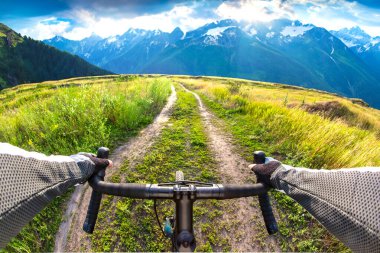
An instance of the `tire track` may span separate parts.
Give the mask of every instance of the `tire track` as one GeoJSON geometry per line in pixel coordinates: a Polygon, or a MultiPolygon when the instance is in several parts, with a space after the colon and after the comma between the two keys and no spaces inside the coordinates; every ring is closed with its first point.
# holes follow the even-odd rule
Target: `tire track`
{"type": "MultiPolygon", "coordinates": [[[[265,231],[264,223],[262,219],[257,198],[242,198],[233,200],[225,200],[224,211],[221,219],[228,224],[222,232],[224,237],[228,239],[231,245],[231,250],[240,252],[274,251],[281,251],[278,242],[275,237],[263,233],[263,228],[265,231]]],[[[209,146],[218,164],[219,175],[221,179],[222,183],[234,183],[239,184],[248,183],[252,183],[253,174],[248,167],[249,163],[236,152],[237,148],[233,144],[231,136],[227,134],[223,129],[223,122],[206,109],[199,95],[180,84],[186,91],[193,94],[198,101],[198,105],[205,129],[209,139],[209,146]]]]}
{"type": "MultiPolygon", "coordinates": [[[[91,243],[90,238],[82,229],[83,223],[85,218],[90,197],[91,197],[91,189],[87,183],[84,185],[78,185],[68,203],[66,211],[64,215],[63,220],[56,236],[54,252],[59,252],[68,251],[72,252],[83,251],[91,251],[91,243]]],[[[166,123],[169,119],[174,105],[177,99],[176,91],[174,86],[170,86],[172,91],[166,104],[160,113],[151,124],[141,131],[137,136],[132,138],[124,145],[120,146],[113,151],[110,158],[113,162],[114,166],[105,177],[108,178],[118,172],[124,161],[128,158],[129,166],[135,166],[139,160],[143,158],[146,153],[153,144],[155,139],[159,136],[166,123]]]]}

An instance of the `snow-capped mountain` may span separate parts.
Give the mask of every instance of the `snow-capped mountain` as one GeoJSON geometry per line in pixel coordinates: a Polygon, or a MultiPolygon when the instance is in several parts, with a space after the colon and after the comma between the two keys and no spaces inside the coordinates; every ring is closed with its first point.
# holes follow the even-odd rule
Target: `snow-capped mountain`
{"type": "Polygon", "coordinates": [[[380,36],[376,37],[372,37],[364,31],[358,27],[354,27],[349,29],[345,28],[338,31],[330,31],[343,42],[364,61],[375,75],[380,79],[380,36]]]}
{"type": "Polygon", "coordinates": [[[372,105],[380,107],[380,95],[375,96],[374,90],[380,94],[380,83],[378,78],[353,48],[347,47],[348,43],[363,46],[374,41],[360,30],[355,28],[350,30],[337,32],[333,34],[323,28],[312,25],[285,19],[276,20],[269,23],[246,23],[228,19],[207,24],[185,34],[180,28],[174,29],[171,33],[163,32],[159,30],[150,31],[138,29],[130,29],[125,34],[104,39],[95,36],[79,41],[72,41],[59,37],[44,42],[48,44],[77,55],[101,67],[117,73],[157,73],[226,76],[292,84],[334,92],[347,96],[363,98],[372,105]]]}
{"type": "Polygon", "coordinates": [[[360,27],[356,26],[356,27],[349,28],[345,28],[338,31],[330,31],[333,35],[339,38],[345,44],[349,47],[353,47],[366,45],[366,44],[370,43],[371,39],[372,39],[371,36],[364,32],[360,27]]]}

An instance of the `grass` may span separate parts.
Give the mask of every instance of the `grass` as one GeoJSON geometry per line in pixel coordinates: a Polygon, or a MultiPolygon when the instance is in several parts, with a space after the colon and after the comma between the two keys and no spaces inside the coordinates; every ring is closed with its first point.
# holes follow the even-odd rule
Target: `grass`
{"type": "MultiPolygon", "coordinates": [[[[378,111],[372,109],[349,104],[349,101],[326,94],[308,91],[315,101],[342,100],[353,112],[360,109],[365,112],[374,112],[371,118],[364,115],[355,115],[371,122],[374,127],[366,130],[351,126],[342,121],[335,121],[313,114],[308,113],[299,108],[288,108],[284,100],[300,102],[301,96],[292,93],[291,89],[270,86],[265,91],[261,83],[247,83],[241,84],[226,80],[204,79],[180,79],[189,87],[195,90],[200,94],[208,107],[218,116],[227,122],[228,129],[233,135],[237,144],[242,147],[241,152],[246,159],[251,159],[251,152],[255,150],[263,150],[287,164],[312,168],[332,168],[367,166],[380,166],[380,143],[377,135],[379,122],[378,111]]],[[[304,209],[289,198],[280,193],[275,193],[280,217],[280,226],[282,249],[286,251],[344,251],[348,250],[311,217],[304,209]]]]}
{"type": "MultiPolygon", "coordinates": [[[[76,80],[74,86],[73,80],[27,85],[1,91],[1,98],[2,102],[0,114],[0,141],[9,143],[30,150],[51,154],[59,154],[70,155],[80,151],[95,152],[98,146],[114,146],[118,140],[123,139],[135,134],[137,130],[147,125],[162,108],[170,92],[170,82],[166,79],[144,79],[121,76],[121,77],[92,78],[76,80]]],[[[5,251],[30,252],[52,251],[54,246],[54,237],[62,218],[62,205],[65,201],[65,196],[56,199],[38,215],[32,221],[7,247],[5,251]]]]}
{"type": "MultiPolygon", "coordinates": [[[[224,84],[217,82],[193,80],[183,80],[193,88],[198,89],[206,100],[216,102],[208,105],[219,115],[233,124],[242,125],[234,131],[245,131],[239,135],[244,136],[244,146],[260,148],[266,147],[269,152],[278,154],[286,158],[288,162],[313,168],[336,168],[362,166],[378,166],[380,162],[380,144],[376,133],[378,128],[365,130],[356,127],[349,126],[343,122],[330,120],[317,115],[308,113],[299,108],[289,108],[277,100],[270,99],[277,93],[277,89],[267,89],[266,97],[258,94],[255,86],[249,85],[238,87],[238,91],[234,91],[230,84],[224,84]],[[244,121],[244,125],[239,122],[244,121]],[[351,155],[355,152],[355,156],[351,155]]],[[[363,108],[363,110],[373,110],[375,116],[378,111],[370,108],[363,108]]],[[[374,124],[380,123],[380,117],[373,120],[374,124]]],[[[313,96],[317,99],[317,93],[313,96]]],[[[287,100],[291,101],[290,95],[287,100]]]]}
{"type": "Polygon", "coordinates": [[[195,79],[190,76],[183,76],[174,78],[183,82],[191,82],[194,87],[201,85],[207,84],[212,86],[216,89],[223,87],[222,90],[216,91],[223,93],[223,88],[227,88],[228,92],[223,95],[228,96],[229,92],[233,95],[235,95],[236,91],[246,95],[246,98],[251,101],[266,102],[280,106],[298,108],[303,105],[311,105],[322,102],[337,101],[349,111],[353,113],[355,117],[351,117],[348,123],[352,126],[356,126],[367,125],[367,129],[380,133],[380,111],[369,107],[362,106],[353,102],[353,99],[349,99],[333,94],[322,91],[293,86],[255,81],[250,81],[242,79],[228,78],[220,78],[204,77],[195,79]]]}
{"type": "MultiPolygon", "coordinates": [[[[162,133],[149,152],[135,168],[130,167],[127,160],[120,173],[110,180],[117,182],[121,180],[128,182],[150,183],[174,181],[175,170],[183,170],[186,179],[197,180],[209,182],[218,181],[215,171],[215,164],[207,148],[207,141],[197,107],[197,103],[193,95],[180,90],[178,85],[177,94],[178,98],[171,118],[168,123],[168,127],[163,129],[162,133]]],[[[169,240],[163,237],[155,218],[152,201],[125,199],[116,198],[108,196],[102,204],[101,211],[92,240],[92,251],[170,251],[171,244],[169,240]]],[[[217,222],[221,215],[220,208],[222,203],[214,201],[209,202],[197,201],[194,207],[194,225],[198,242],[197,251],[205,251],[229,249],[228,241],[219,236],[217,222]]],[[[158,209],[159,215],[163,221],[164,217],[172,216],[174,211],[174,205],[167,201],[160,201],[158,209]]]]}
{"type": "MultiPolygon", "coordinates": [[[[315,168],[333,168],[367,166],[380,166],[380,111],[357,104],[348,99],[331,94],[297,87],[237,79],[178,76],[163,78],[156,76],[114,76],[78,78],[24,85],[0,91],[0,141],[10,143],[26,149],[51,154],[71,154],[81,151],[95,152],[98,146],[117,146],[118,141],[126,139],[151,122],[156,114],[162,109],[169,94],[171,81],[179,81],[200,94],[206,106],[217,116],[226,122],[226,131],[231,132],[242,156],[251,161],[251,151],[262,150],[287,164],[315,168]],[[322,111],[310,112],[309,108],[319,108],[321,103],[331,103],[338,106],[329,109],[328,114],[322,111]]],[[[109,179],[114,182],[124,181],[146,183],[173,181],[175,170],[183,170],[187,179],[218,182],[218,176],[212,156],[207,147],[207,138],[203,128],[195,98],[177,86],[178,99],[171,118],[147,155],[133,168],[126,159],[121,170],[109,179]]],[[[93,251],[170,251],[170,242],[162,236],[156,223],[152,207],[153,201],[130,200],[104,196],[95,232],[91,239],[93,251]]],[[[331,235],[299,205],[281,193],[272,193],[278,211],[281,247],[285,251],[349,251],[331,235]]],[[[4,251],[23,252],[52,251],[54,244],[54,237],[62,218],[63,206],[69,194],[57,198],[34,219],[8,246],[4,251]]],[[[228,236],[245,236],[233,233],[234,225],[220,221],[225,202],[199,202],[194,207],[196,237],[198,241],[198,251],[231,251],[228,236]]],[[[159,217],[174,215],[172,202],[159,202],[159,217]]],[[[266,243],[259,238],[255,243],[266,243]]]]}

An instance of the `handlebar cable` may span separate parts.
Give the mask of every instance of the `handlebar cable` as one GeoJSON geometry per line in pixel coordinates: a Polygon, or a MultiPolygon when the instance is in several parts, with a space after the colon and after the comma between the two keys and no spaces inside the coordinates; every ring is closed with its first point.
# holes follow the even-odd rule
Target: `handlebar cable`
{"type": "Polygon", "coordinates": [[[165,233],[164,232],[163,228],[160,222],[157,210],[157,206],[156,199],[153,199],[154,205],[154,210],[156,218],[157,221],[161,231],[164,237],[166,237],[165,233]]]}
{"type": "MultiPolygon", "coordinates": [[[[159,218],[157,210],[157,204],[156,199],[153,199],[154,206],[153,206],[155,214],[156,219],[162,233],[165,239],[166,236],[167,237],[165,234],[159,218]]],[[[173,252],[178,252],[178,248],[176,246],[175,241],[175,237],[173,236],[171,236],[170,239],[172,243],[173,248],[173,252]]],[[[175,228],[174,226],[173,231],[175,228]]]]}

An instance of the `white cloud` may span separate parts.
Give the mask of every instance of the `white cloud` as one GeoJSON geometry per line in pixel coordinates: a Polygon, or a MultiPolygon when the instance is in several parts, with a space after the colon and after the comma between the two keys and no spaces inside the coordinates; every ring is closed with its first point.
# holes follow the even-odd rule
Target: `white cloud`
{"type": "Polygon", "coordinates": [[[124,18],[99,15],[84,9],[72,10],[62,13],[56,14],[60,17],[66,17],[76,22],[71,22],[67,20],[54,17],[46,18],[42,18],[37,22],[31,28],[21,29],[20,32],[36,39],[45,39],[50,38],[56,35],[60,35],[73,40],[79,40],[89,36],[94,33],[104,38],[122,34],[130,28],[138,28],[150,30],[159,29],[166,32],[170,32],[177,26],[186,32],[193,29],[216,20],[229,18],[241,21],[253,22],[260,21],[268,22],[280,18],[297,19],[304,23],[308,23],[323,27],[329,30],[334,30],[357,25],[361,26],[364,30],[373,36],[380,35],[380,14],[378,10],[368,8],[355,2],[349,2],[344,0],[252,0],[232,1],[223,2],[215,8],[214,15],[204,18],[198,16],[203,10],[203,4],[183,5],[174,6],[171,10],[155,14],[124,18]]]}
{"type": "Polygon", "coordinates": [[[168,11],[152,15],[145,15],[132,18],[124,18],[98,17],[86,10],[79,10],[66,14],[80,26],[70,27],[70,23],[62,21],[54,25],[45,25],[42,21],[37,23],[32,29],[24,29],[19,32],[23,33],[37,39],[47,39],[56,35],[60,35],[73,40],[79,40],[89,36],[94,33],[104,38],[125,33],[130,28],[137,28],[151,30],[159,29],[166,32],[170,32],[178,26],[184,31],[188,31],[210,22],[214,21],[214,19],[208,18],[197,18],[194,8],[183,6],[176,6],[169,11],[168,11]]]}
{"type": "Polygon", "coordinates": [[[51,18],[44,19],[38,22],[34,27],[30,28],[25,28],[20,30],[20,33],[36,39],[40,40],[53,37],[57,34],[61,34],[65,32],[70,26],[70,22],[66,21],[61,21],[54,17],[49,17],[51,18]]]}
{"type": "Polygon", "coordinates": [[[315,1],[311,0],[290,0],[295,3],[296,8],[298,1],[298,6],[307,6],[306,12],[302,11],[302,9],[296,9],[296,15],[298,19],[305,23],[311,23],[317,26],[323,27],[329,30],[338,30],[344,28],[348,28],[356,26],[360,26],[365,31],[372,36],[376,36],[380,35],[380,14],[378,9],[373,9],[363,5],[355,1],[337,0],[319,0],[315,1]]]}
{"type": "Polygon", "coordinates": [[[380,26],[366,26],[362,25],[361,28],[367,33],[373,37],[380,36],[380,26]]]}
{"type": "Polygon", "coordinates": [[[292,12],[288,7],[288,3],[283,3],[279,0],[268,1],[264,0],[257,0],[253,1],[229,2],[222,3],[214,12],[221,18],[227,18],[234,19],[240,21],[247,21],[251,22],[258,21],[267,22],[271,21],[275,19],[284,18],[292,18],[292,12]]]}
{"type": "Polygon", "coordinates": [[[76,27],[74,28],[68,32],[57,34],[71,40],[78,40],[91,36],[91,34],[94,32],[91,30],[86,28],[80,27],[76,27]]]}
{"type": "Polygon", "coordinates": [[[240,21],[246,21],[251,22],[260,21],[267,22],[281,18],[297,19],[304,23],[313,24],[317,26],[323,27],[329,30],[338,30],[347,27],[359,26],[368,33],[373,36],[380,36],[380,14],[378,9],[374,9],[361,5],[355,1],[351,2],[344,0],[270,0],[247,0],[243,1],[231,1],[222,3],[214,12],[221,18],[231,18],[240,21]]]}

